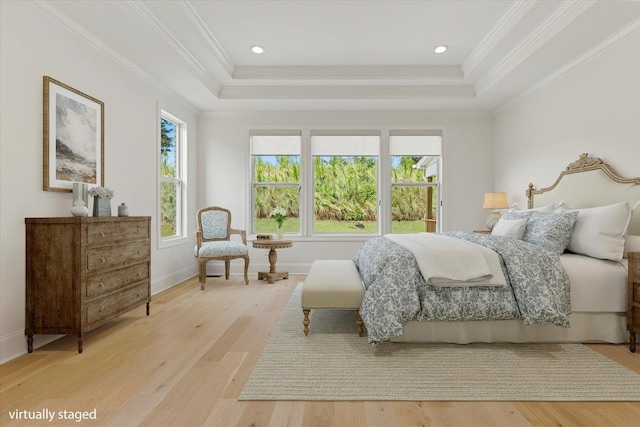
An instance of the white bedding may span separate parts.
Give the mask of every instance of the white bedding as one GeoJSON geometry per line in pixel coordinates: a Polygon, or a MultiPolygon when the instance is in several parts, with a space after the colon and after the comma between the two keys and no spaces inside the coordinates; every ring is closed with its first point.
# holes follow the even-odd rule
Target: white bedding
{"type": "Polygon", "coordinates": [[[452,237],[431,233],[422,232],[413,234],[388,234],[384,237],[398,244],[414,254],[419,268],[426,282],[434,286],[457,287],[482,286],[503,286],[507,285],[501,266],[499,255],[491,249],[475,243],[452,237]]]}
{"type": "Polygon", "coordinates": [[[627,312],[627,269],[624,263],[597,259],[581,255],[564,253],[561,257],[561,262],[571,280],[571,306],[572,312],[627,312]]]}
{"type": "Polygon", "coordinates": [[[627,266],[627,259],[617,262],[601,260],[574,254],[562,254],[561,261],[571,280],[571,292],[572,312],[570,316],[571,328],[563,328],[551,325],[526,325],[520,320],[487,321],[473,322],[425,322],[411,321],[405,326],[403,335],[391,339],[397,342],[445,342],[463,344],[475,342],[597,342],[620,343],[628,342],[628,334],[626,330],[627,266]]]}

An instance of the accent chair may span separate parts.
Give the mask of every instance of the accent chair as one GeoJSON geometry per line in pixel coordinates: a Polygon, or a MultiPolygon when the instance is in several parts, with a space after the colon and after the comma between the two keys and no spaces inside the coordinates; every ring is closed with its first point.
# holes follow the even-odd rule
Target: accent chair
{"type": "Polygon", "coordinates": [[[194,255],[198,258],[199,266],[199,279],[202,291],[205,287],[207,262],[217,260],[225,262],[225,278],[229,280],[230,260],[244,258],[244,274],[245,284],[248,285],[248,276],[249,256],[245,230],[231,228],[231,212],[227,209],[221,207],[213,206],[200,209],[197,213],[197,230],[195,231],[197,244],[194,249],[194,255]],[[231,234],[240,234],[242,242],[231,240],[231,234]]]}

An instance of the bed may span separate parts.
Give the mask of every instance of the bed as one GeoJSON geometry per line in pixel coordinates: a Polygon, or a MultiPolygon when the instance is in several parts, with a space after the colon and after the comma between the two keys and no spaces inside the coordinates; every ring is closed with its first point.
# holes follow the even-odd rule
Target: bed
{"type": "MultiPolygon", "coordinates": [[[[507,287],[481,281],[477,284],[438,283],[421,272],[415,272],[433,252],[422,253],[413,247],[419,239],[412,237],[404,242],[391,235],[375,238],[365,243],[354,259],[366,289],[360,312],[367,328],[371,344],[388,341],[469,343],[474,342],[591,342],[624,343],[630,340],[626,328],[627,294],[627,251],[640,251],[640,214],[632,215],[640,200],[640,178],[623,178],[601,159],[590,157],[585,153],[567,167],[550,187],[536,189],[531,183],[526,191],[528,208],[504,213],[501,222],[514,224],[523,220],[532,229],[550,218],[575,218],[570,234],[567,250],[561,247],[557,254],[545,246],[541,252],[530,235],[527,242],[503,236],[455,232],[441,233],[442,238],[470,242],[499,253],[500,268],[509,282],[507,287]],[[433,307],[449,304],[454,308],[453,313],[437,314],[433,307]],[[614,235],[624,220],[626,206],[626,222],[623,235],[614,235]],[[393,280],[400,290],[389,291],[389,282],[393,280]],[[513,309],[511,299],[524,306],[513,309]],[[415,292],[411,289],[413,281],[417,283],[415,292]],[[611,224],[603,218],[611,218],[611,224]],[[382,279],[383,274],[391,278],[382,279]]],[[[465,269],[473,270],[473,265],[464,261],[465,269]]]]}

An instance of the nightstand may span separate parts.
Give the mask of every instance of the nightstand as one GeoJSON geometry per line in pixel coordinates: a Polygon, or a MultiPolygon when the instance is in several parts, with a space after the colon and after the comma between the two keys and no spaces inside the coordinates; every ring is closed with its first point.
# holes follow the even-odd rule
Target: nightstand
{"type": "Polygon", "coordinates": [[[473,233],[480,234],[491,234],[491,231],[489,230],[474,230],[473,233]]]}
{"type": "Polygon", "coordinates": [[[636,348],[636,333],[640,333],[640,252],[630,252],[628,255],[628,301],[627,324],[627,329],[630,334],[630,351],[635,354],[636,348]]]}

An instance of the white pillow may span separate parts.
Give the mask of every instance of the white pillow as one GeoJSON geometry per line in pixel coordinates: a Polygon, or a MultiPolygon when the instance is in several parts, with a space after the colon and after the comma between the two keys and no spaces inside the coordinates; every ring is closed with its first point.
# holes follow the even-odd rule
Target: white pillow
{"type": "Polygon", "coordinates": [[[567,203],[562,200],[561,200],[556,207],[554,211],[554,213],[562,213],[572,209],[571,208],[567,203]]]}
{"type": "Polygon", "coordinates": [[[624,258],[628,258],[628,253],[631,252],[640,252],[640,235],[627,235],[625,242],[625,244],[623,256],[624,258]]]}
{"type": "Polygon", "coordinates": [[[501,217],[496,224],[492,230],[491,235],[503,236],[513,238],[521,240],[525,232],[528,218],[516,219],[506,219],[501,217]]]}
{"type": "Polygon", "coordinates": [[[553,213],[556,208],[559,205],[557,204],[548,205],[536,208],[526,209],[521,209],[517,203],[515,203],[511,205],[511,208],[506,212],[531,212],[536,211],[544,213],[553,213]]]}
{"type": "Polygon", "coordinates": [[[572,252],[596,258],[618,261],[622,259],[624,251],[626,233],[633,211],[640,203],[636,201],[629,201],[605,206],[572,210],[578,212],[576,223],[567,249],[572,252]]]}

